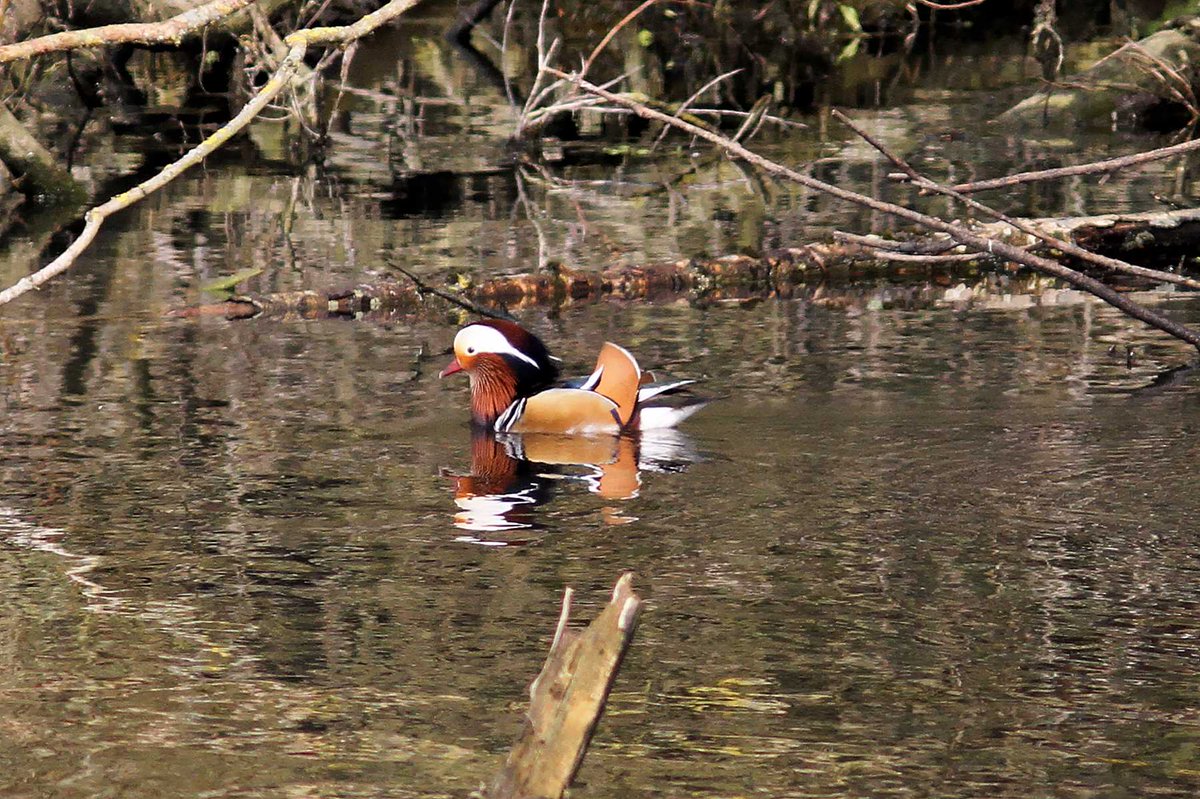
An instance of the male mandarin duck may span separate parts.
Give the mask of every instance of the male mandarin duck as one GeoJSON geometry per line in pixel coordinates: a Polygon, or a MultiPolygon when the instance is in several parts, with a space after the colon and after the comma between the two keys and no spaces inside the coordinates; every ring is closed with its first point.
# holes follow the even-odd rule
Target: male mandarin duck
{"type": "Polygon", "coordinates": [[[500,320],[487,320],[467,325],[458,331],[454,341],[455,358],[440,374],[441,378],[464,370],[469,375],[473,423],[503,433],[616,434],[624,432],[675,427],[707,402],[695,399],[671,406],[663,399],[696,381],[686,380],[654,385],[627,350],[608,341],[602,346],[594,371],[587,378],[555,385],[560,373],[554,358],[540,339],[516,323],[500,320]]]}

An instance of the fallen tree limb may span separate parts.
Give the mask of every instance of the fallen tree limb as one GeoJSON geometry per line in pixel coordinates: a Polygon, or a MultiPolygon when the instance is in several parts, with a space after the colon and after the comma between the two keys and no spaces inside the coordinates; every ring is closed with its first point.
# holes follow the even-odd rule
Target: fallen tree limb
{"type": "Polygon", "coordinates": [[[735,255],[709,259],[691,259],[645,266],[615,267],[599,272],[570,270],[559,265],[539,272],[499,276],[456,292],[443,287],[435,291],[427,282],[415,279],[408,283],[384,282],[331,292],[305,291],[237,297],[214,304],[177,309],[169,314],[177,318],[220,316],[237,319],[265,316],[278,319],[303,318],[356,317],[371,314],[389,315],[418,313],[427,308],[426,296],[435,296],[478,315],[507,317],[495,308],[558,307],[573,303],[606,300],[675,301],[685,294],[694,299],[720,300],[790,294],[792,290],[813,275],[825,275],[832,260],[845,268],[857,257],[870,258],[870,247],[833,244],[778,250],[761,257],[735,255]]]}
{"type": "Polygon", "coordinates": [[[20,42],[0,46],[0,64],[44,54],[125,43],[152,44],[179,44],[186,37],[251,5],[256,0],[212,0],[207,4],[181,13],[168,20],[159,22],[125,23],[78,30],[64,31],[20,42]]]}
{"type": "Polygon", "coordinates": [[[1088,163],[1050,169],[1017,173],[1003,177],[958,184],[951,187],[954,191],[964,194],[1009,187],[1026,183],[1052,180],[1079,175],[1105,174],[1126,168],[1200,150],[1200,138],[1189,141],[1140,153],[1088,163]]]}
{"type": "MultiPolygon", "coordinates": [[[[509,311],[532,307],[557,308],[572,304],[604,301],[693,302],[743,301],[775,296],[794,297],[804,288],[822,284],[851,289],[853,282],[886,277],[890,280],[930,279],[943,286],[975,274],[970,264],[996,260],[976,251],[963,252],[958,243],[942,232],[924,239],[897,240],[835,232],[832,241],[771,250],[759,256],[740,255],[688,259],[638,266],[616,266],[600,271],[579,271],[556,264],[537,272],[503,275],[473,283],[462,276],[438,286],[388,259],[388,264],[412,282],[386,282],[358,286],[350,290],[302,291],[240,297],[213,304],[172,310],[174,317],[220,316],[236,319],[264,316],[276,319],[377,316],[386,317],[444,310],[444,306],[430,307],[427,298],[433,296],[478,315],[505,317],[509,311]],[[936,268],[916,270],[895,264],[912,264],[936,268]]],[[[1176,211],[1069,218],[1022,219],[1020,224],[1049,236],[1080,241],[1092,247],[1117,251],[1158,246],[1192,253],[1200,239],[1200,208],[1176,211]]],[[[1047,247],[1036,238],[1005,222],[974,223],[970,229],[981,237],[1021,247],[1047,247]]],[[[1033,283],[1025,289],[1008,287],[1004,291],[1036,290],[1033,283]]]]}
{"type": "Polygon", "coordinates": [[[383,7],[346,26],[305,29],[291,33],[284,39],[289,50],[276,71],[236,116],[183,156],[152,177],[85,213],[85,226],[78,238],[51,263],[0,292],[0,306],[45,283],[68,269],[94,239],[109,216],[132,205],[166,185],[188,169],[198,164],[244,128],[286,88],[290,85],[299,68],[309,47],[313,45],[344,44],[357,40],[398,17],[417,4],[420,0],[392,0],[383,7]]]}
{"type": "Polygon", "coordinates": [[[963,227],[893,203],[884,202],[825,182],[801,173],[770,160],[721,135],[648,107],[639,101],[611,92],[578,77],[547,66],[548,74],[574,83],[584,91],[634,111],[641,117],[669,124],[691,135],[717,145],[732,155],[754,165],[767,172],[811,189],[909,221],[920,226],[946,234],[959,243],[976,251],[1000,257],[1062,280],[1075,287],[1093,294],[1129,315],[1157,329],[1200,349],[1200,334],[1154,310],[1139,305],[1104,283],[1054,261],[1034,254],[1024,249],[982,237],[963,227]]]}
{"type": "Polygon", "coordinates": [[[581,633],[568,628],[573,589],[566,589],[557,626],[545,664],[529,688],[530,704],[523,732],[511,751],[503,768],[484,795],[491,799],[558,799],[566,791],[581,764],[596,725],[603,712],[611,686],[635,632],[643,601],[632,590],[632,573],[625,573],[616,583],[609,603],[599,616],[581,633]]]}
{"type": "Polygon", "coordinates": [[[1151,280],[1179,285],[1193,289],[1200,289],[1200,281],[1176,274],[1134,265],[1117,259],[1091,252],[1066,239],[1049,235],[1021,221],[1011,218],[997,210],[965,196],[951,188],[943,186],[917,172],[914,168],[884,145],[859,127],[842,112],[835,109],[833,115],[902,170],[910,181],[924,191],[939,193],[953,198],[980,212],[1012,227],[1065,254],[1107,270],[1151,280]]]}

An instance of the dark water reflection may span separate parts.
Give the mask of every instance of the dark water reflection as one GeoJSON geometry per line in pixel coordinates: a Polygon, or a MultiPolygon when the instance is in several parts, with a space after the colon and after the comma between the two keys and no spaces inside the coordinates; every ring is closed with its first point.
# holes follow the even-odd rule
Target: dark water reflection
{"type": "Polygon", "coordinates": [[[1186,383],[1138,396],[1162,364],[1186,360],[1183,350],[1143,346],[1132,370],[1107,342],[1137,330],[1098,306],[985,312],[879,310],[859,317],[794,301],[740,308],[593,308],[531,322],[583,370],[602,336],[627,341],[644,362],[703,377],[726,397],[694,417],[663,468],[638,470],[632,449],[583,454],[521,443],[535,467],[504,461],[514,449],[471,448],[464,387],[435,379],[452,326],[179,322],[133,317],[6,323],[0,588],[4,603],[1,772],[8,795],[462,795],[488,777],[516,729],[525,684],[537,669],[567,583],[594,608],[618,571],[634,568],[651,604],[584,773],[581,794],[1029,796],[1194,794],[1199,771],[1200,715],[1195,698],[1199,588],[1193,392],[1186,383]],[[462,482],[498,459],[543,503],[514,511],[510,530],[463,530],[463,496],[506,492],[503,468],[489,487],[462,482]],[[478,547],[482,539],[525,546],[478,547]]]}

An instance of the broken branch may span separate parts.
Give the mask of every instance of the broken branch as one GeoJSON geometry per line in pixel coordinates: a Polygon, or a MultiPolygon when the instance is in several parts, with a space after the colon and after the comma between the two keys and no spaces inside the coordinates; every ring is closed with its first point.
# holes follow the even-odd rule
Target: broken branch
{"type": "Polygon", "coordinates": [[[624,573],[615,585],[610,602],[600,615],[581,633],[567,628],[572,594],[571,588],[566,589],[554,638],[542,671],[530,686],[530,704],[523,733],[510,752],[504,767],[485,795],[490,799],[524,799],[531,796],[558,799],[569,786],[582,761],[597,723],[604,709],[611,686],[635,631],[642,601],[632,589],[632,573],[624,573]]]}

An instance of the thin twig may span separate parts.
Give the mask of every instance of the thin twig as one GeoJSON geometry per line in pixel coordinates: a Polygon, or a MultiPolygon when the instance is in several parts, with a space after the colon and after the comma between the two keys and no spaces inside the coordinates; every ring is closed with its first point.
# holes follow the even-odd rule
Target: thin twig
{"type": "Polygon", "coordinates": [[[939,255],[929,254],[912,254],[899,252],[892,250],[875,250],[873,254],[875,258],[887,261],[911,263],[932,264],[957,263],[981,260],[981,255],[977,252],[939,255]]]}
{"type": "Polygon", "coordinates": [[[518,321],[515,317],[503,310],[491,309],[477,304],[427,283],[412,272],[396,263],[392,258],[388,258],[384,261],[388,267],[401,273],[413,282],[419,295],[432,294],[452,304],[479,315],[491,318],[513,321],[518,321]]]}
{"type": "Polygon", "coordinates": [[[607,46],[619,31],[652,5],[656,4],[660,0],[647,0],[631,11],[612,28],[596,46],[584,62],[581,69],[580,75],[585,76],[596,58],[607,46]]]}
{"type": "Polygon", "coordinates": [[[1070,176],[1106,173],[1124,168],[1193,152],[1200,149],[1200,139],[1185,142],[1131,155],[1118,157],[1094,162],[1044,170],[1022,172],[1003,177],[954,185],[950,188],[959,193],[969,193],[1000,188],[1005,188],[1025,183],[1056,179],[1070,176]]]}
{"type": "MultiPolygon", "coordinates": [[[[685,113],[688,107],[709,89],[715,86],[720,82],[741,72],[741,68],[732,70],[717,76],[703,85],[684,101],[675,111],[674,115],[678,117],[685,113]]],[[[668,126],[664,126],[652,145],[651,150],[655,150],[665,137],[670,129],[668,126]]]]}
{"type": "Polygon", "coordinates": [[[784,166],[754,152],[720,134],[673,117],[630,98],[604,90],[578,77],[548,67],[547,71],[552,75],[575,82],[582,90],[634,110],[642,117],[667,123],[690,135],[701,138],[723,148],[729,153],[768,172],[809,188],[946,234],[969,248],[1027,266],[1036,271],[1055,277],[1096,296],[1127,314],[1200,350],[1200,334],[1152,309],[1142,306],[1100,281],[1083,274],[1062,264],[1015,246],[983,237],[959,225],[892,203],[882,201],[827,183],[784,166]]]}
{"type": "MultiPolygon", "coordinates": [[[[744,119],[753,116],[752,112],[726,109],[693,108],[689,113],[695,116],[730,116],[744,119]]],[[[804,129],[810,128],[807,124],[764,113],[762,120],[785,128],[804,129]]]]}
{"type": "MultiPolygon", "coordinates": [[[[502,32],[500,50],[501,64],[507,64],[508,46],[509,36],[515,10],[518,0],[509,0],[502,32]]],[[[518,109],[511,78],[508,69],[502,70],[505,93],[510,106],[514,112],[518,109]]]]}

